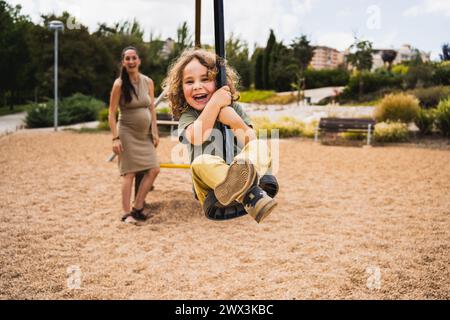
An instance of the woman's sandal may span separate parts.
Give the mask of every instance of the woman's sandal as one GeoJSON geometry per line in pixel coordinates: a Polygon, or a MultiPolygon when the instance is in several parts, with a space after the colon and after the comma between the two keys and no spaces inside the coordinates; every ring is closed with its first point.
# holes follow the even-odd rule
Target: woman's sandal
{"type": "Polygon", "coordinates": [[[137,209],[133,207],[131,212],[130,213],[131,216],[135,219],[139,221],[145,221],[147,217],[146,216],[143,212],[144,208],[138,209],[137,209]]]}

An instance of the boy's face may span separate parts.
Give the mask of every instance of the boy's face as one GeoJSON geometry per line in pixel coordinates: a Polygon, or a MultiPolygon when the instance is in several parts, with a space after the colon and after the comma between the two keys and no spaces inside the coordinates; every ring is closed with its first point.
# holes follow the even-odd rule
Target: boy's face
{"type": "Polygon", "coordinates": [[[216,89],[216,85],[214,79],[210,79],[208,76],[208,69],[204,66],[196,59],[194,59],[185,66],[183,73],[183,90],[184,96],[188,104],[195,109],[199,111],[203,110],[213,94],[216,89]]]}

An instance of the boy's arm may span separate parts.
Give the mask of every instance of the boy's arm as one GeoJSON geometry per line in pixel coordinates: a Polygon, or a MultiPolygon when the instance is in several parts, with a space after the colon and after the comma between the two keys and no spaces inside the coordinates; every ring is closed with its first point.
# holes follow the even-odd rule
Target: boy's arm
{"type": "Polygon", "coordinates": [[[252,128],[248,126],[237,112],[231,107],[225,107],[221,109],[219,115],[218,120],[222,123],[229,126],[232,130],[234,134],[237,138],[239,142],[245,145],[250,141],[256,139],[256,134],[252,128]]]}
{"type": "Polygon", "coordinates": [[[231,104],[231,99],[230,90],[228,86],[224,86],[216,91],[201,113],[199,117],[191,124],[186,128],[185,134],[187,139],[191,144],[196,145],[202,145],[209,137],[220,112],[225,106],[231,104]]]}

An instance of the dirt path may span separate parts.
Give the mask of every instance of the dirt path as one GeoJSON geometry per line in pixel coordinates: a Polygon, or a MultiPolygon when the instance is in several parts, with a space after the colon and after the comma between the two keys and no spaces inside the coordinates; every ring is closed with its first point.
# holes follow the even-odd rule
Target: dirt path
{"type": "MultiPolygon", "coordinates": [[[[106,134],[45,133],[19,133],[0,137],[0,247],[0,299],[59,299],[75,298],[90,299],[215,299],[348,299],[449,299],[450,215],[450,151],[420,148],[409,145],[368,148],[318,146],[309,140],[293,139],[280,141],[280,170],[278,175],[281,186],[278,209],[259,226],[247,216],[236,220],[220,223],[207,220],[192,195],[189,172],[181,170],[162,170],[155,189],[146,200],[152,204],[152,217],[141,228],[120,223],[120,181],[116,165],[104,161],[110,151],[110,136],[106,134]],[[77,284],[77,274],[81,282],[78,289],[69,289],[77,284]]],[[[174,143],[164,138],[159,149],[161,160],[168,161],[174,143]]]]}

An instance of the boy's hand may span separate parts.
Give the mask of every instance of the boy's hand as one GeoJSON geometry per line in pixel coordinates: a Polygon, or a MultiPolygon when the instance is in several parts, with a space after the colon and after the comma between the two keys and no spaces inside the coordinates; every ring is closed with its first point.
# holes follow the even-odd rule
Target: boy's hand
{"type": "Polygon", "coordinates": [[[232,99],[232,95],[228,86],[223,86],[215,92],[214,93],[211,98],[209,102],[210,103],[215,106],[216,106],[220,109],[227,106],[231,105],[232,99]]]}

